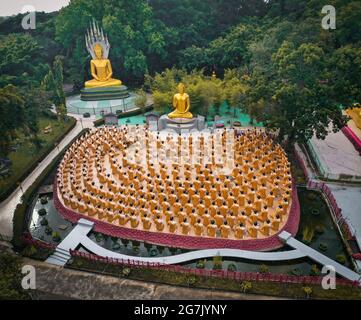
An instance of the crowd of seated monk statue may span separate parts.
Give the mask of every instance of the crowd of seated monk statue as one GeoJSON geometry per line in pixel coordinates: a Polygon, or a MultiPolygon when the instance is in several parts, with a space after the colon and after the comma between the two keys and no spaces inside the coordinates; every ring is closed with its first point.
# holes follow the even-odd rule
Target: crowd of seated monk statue
{"type": "Polygon", "coordinates": [[[78,213],[122,227],[153,232],[162,232],[182,235],[244,240],[266,238],[279,232],[287,220],[291,205],[292,185],[290,165],[283,149],[262,131],[248,130],[238,134],[232,130],[218,131],[221,143],[216,146],[214,134],[191,134],[187,136],[168,134],[165,138],[140,126],[132,129],[127,126],[122,127],[107,127],[94,130],[81,138],[67,151],[61,163],[57,176],[58,192],[64,205],[78,213]],[[233,140],[233,169],[225,175],[220,170],[222,166],[215,160],[227,161],[226,143],[233,140]],[[206,160],[205,154],[210,155],[206,160]]]}

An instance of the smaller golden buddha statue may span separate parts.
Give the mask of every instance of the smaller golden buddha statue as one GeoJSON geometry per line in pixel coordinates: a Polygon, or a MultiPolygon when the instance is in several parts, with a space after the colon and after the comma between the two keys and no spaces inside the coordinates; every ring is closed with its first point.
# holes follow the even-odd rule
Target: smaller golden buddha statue
{"type": "Polygon", "coordinates": [[[185,92],[185,85],[181,82],[178,86],[178,93],[174,95],[173,102],[173,106],[176,110],[168,115],[168,117],[172,119],[192,119],[193,115],[189,112],[191,106],[190,103],[190,99],[189,95],[185,92]]]}
{"type": "Polygon", "coordinates": [[[111,63],[109,59],[103,59],[103,47],[99,44],[95,44],[94,48],[95,58],[91,60],[91,74],[94,79],[86,82],[84,86],[87,88],[106,87],[117,86],[122,86],[122,81],[112,78],[113,73],[111,63]]]}

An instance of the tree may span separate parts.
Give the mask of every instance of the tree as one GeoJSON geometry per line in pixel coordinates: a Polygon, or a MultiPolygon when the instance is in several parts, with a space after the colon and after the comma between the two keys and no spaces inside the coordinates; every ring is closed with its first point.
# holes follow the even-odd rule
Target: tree
{"type": "Polygon", "coordinates": [[[292,43],[285,42],[273,57],[278,77],[275,86],[275,93],[272,98],[274,103],[269,113],[265,117],[267,127],[274,129],[279,129],[279,135],[281,140],[286,137],[289,147],[295,142],[305,142],[310,139],[315,134],[318,139],[323,139],[327,136],[329,127],[336,131],[342,128],[345,124],[345,120],[337,103],[333,98],[332,92],[332,88],[327,81],[327,70],[325,61],[326,57],[323,49],[313,44],[303,44],[298,47],[294,47],[292,43]]]}
{"type": "Polygon", "coordinates": [[[360,102],[361,100],[361,50],[359,47],[355,47],[350,45],[335,50],[329,60],[330,78],[330,82],[333,87],[334,96],[337,101],[345,106],[349,106],[356,102],[360,102]]]}
{"type": "Polygon", "coordinates": [[[0,87],[10,84],[17,86],[29,85],[34,84],[38,80],[37,77],[39,69],[43,68],[43,66],[38,66],[36,62],[41,50],[41,48],[36,41],[29,34],[11,34],[5,37],[1,37],[0,46],[0,54],[1,58],[0,63],[0,87]]]}
{"type": "Polygon", "coordinates": [[[112,48],[110,52],[110,58],[113,63],[115,76],[122,79],[129,79],[134,78],[143,80],[143,76],[149,69],[148,62],[148,58],[155,56],[160,59],[166,56],[164,36],[161,31],[162,26],[154,20],[152,11],[146,0],[132,1],[121,0],[115,2],[111,0],[105,0],[101,1],[93,0],[73,0],[69,5],[61,10],[56,22],[56,31],[57,39],[64,47],[68,52],[67,56],[77,57],[72,66],[73,70],[83,75],[85,70],[84,66],[87,62],[84,36],[93,18],[100,23],[108,35],[112,48]],[[122,75],[117,70],[123,70],[122,75]]]}
{"type": "Polygon", "coordinates": [[[4,88],[0,88],[0,117],[3,121],[0,121],[0,156],[6,157],[10,151],[10,144],[13,139],[17,136],[16,130],[25,126],[25,120],[24,99],[20,95],[19,91],[15,86],[9,85],[4,88]]]}
{"type": "Polygon", "coordinates": [[[144,113],[147,105],[147,96],[146,92],[142,89],[141,89],[136,92],[136,97],[134,102],[137,107],[142,110],[142,113],[144,113]]]}
{"type": "Polygon", "coordinates": [[[66,105],[66,101],[65,94],[63,88],[63,66],[62,61],[63,57],[57,56],[54,61],[53,70],[49,70],[49,73],[45,77],[43,81],[43,85],[44,89],[48,92],[50,96],[50,100],[55,106],[57,114],[60,119],[64,119],[67,113],[66,105]]]}

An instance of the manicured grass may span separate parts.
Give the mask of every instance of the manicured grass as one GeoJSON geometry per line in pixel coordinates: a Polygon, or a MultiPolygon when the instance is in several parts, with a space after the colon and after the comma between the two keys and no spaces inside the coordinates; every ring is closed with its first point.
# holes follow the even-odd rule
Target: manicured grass
{"type": "Polygon", "coordinates": [[[9,158],[13,163],[10,169],[12,173],[9,177],[0,179],[0,201],[5,199],[30,172],[36,167],[37,163],[42,161],[51,150],[54,149],[56,143],[60,142],[65,135],[75,126],[76,122],[75,118],[70,118],[65,122],[59,122],[56,118],[43,116],[39,118],[39,135],[38,135],[42,142],[41,148],[37,148],[28,136],[22,135],[18,138],[18,147],[16,151],[10,153],[9,158]],[[44,134],[43,129],[51,125],[52,132],[48,134],[44,134]]]}

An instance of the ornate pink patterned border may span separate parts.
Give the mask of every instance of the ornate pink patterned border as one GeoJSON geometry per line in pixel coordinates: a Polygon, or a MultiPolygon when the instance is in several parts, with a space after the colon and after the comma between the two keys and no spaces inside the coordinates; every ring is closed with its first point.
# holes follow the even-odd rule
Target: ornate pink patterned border
{"type": "Polygon", "coordinates": [[[277,234],[265,239],[253,240],[232,240],[220,239],[200,238],[189,236],[184,236],[178,235],[157,233],[130,229],[112,225],[108,223],[96,220],[77,213],[65,207],[60,200],[58,196],[57,183],[55,178],[54,185],[54,206],[65,219],[73,223],[77,223],[81,218],[85,218],[90,221],[94,222],[94,231],[105,234],[109,236],[125,239],[145,242],[153,244],[166,246],[170,247],[194,250],[209,249],[236,249],[252,251],[267,251],[281,248],[283,244],[278,237],[279,233],[286,231],[295,236],[298,230],[300,219],[300,206],[295,183],[293,180],[292,193],[292,203],[288,221],[281,231],[277,234]]]}

